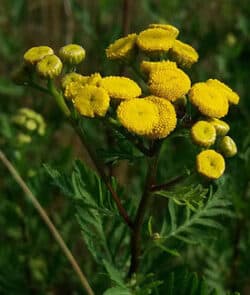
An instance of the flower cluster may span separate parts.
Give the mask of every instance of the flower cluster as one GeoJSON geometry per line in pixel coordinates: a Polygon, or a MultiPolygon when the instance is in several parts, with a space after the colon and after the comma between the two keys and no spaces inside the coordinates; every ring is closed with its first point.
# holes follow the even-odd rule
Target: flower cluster
{"type": "Polygon", "coordinates": [[[13,123],[14,123],[18,130],[17,137],[17,142],[20,144],[27,144],[31,142],[32,140],[32,136],[34,135],[45,136],[46,124],[42,116],[34,111],[34,110],[27,108],[20,108],[15,115],[13,115],[11,119],[13,123]]]}
{"type": "Polygon", "coordinates": [[[77,44],[66,45],[59,50],[59,56],[55,55],[53,49],[46,46],[33,47],[24,54],[24,60],[27,65],[35,68],[38,75],[51,81],[61,74],[61,89],[59,93],[63,94],[64,108],[76,109],[79,115],[87,117],[98,117],[111,118],[116,124],[137,136],[142,136],[147,140],[162,140],[175,130],[177,125],[183,128],[187,128],[184,124],[184,118],[188,111],[187,106],[195,109],[199,116],[199,120],[193,123],[190,133],[194,143],[204,149],[197,155],[197,169],[199,173],[211,179],[216,179],[222,175],[225,169],[225,162],[224,157],[230,157],[236,154],[237,150],[235,142],[227,134],[229,130],[229,125],[220,119],[226,116],[231,105],[237,105],[239,101],[239,95],[218,79],[209,79],[204,82],[192,83],[191,79],[185,71],[198,61],[199,55],[193,47],[177,39],[179,31],[176,27],[166,24],[151,24],[148,28],[138,33],[130,34],[113,42],[106,50],[107,59],[123,62],[141,76],[137,82],[126,76],[103,76],[99,73],[84,75],[75,72],[76,66],[85,59],[85,50],[77,44]],[[185,109],[184,114],[180,112],[180,106],[185,109]]]}

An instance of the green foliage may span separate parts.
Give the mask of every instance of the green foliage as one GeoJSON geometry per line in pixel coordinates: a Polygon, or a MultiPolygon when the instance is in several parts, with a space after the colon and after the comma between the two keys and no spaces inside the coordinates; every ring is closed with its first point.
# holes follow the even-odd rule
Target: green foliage
{"type": "MultiPolygon", "coordinates": [[[[30,3],[24,0],[2,1],[0,37],[1,44],[0,85],[1,109],[0,120],[0,146],[9,156],[51,217],[86,273],[97,294],[162,294],[200,294],[237,295],[232,291],[239,290],[244,294],[249,294],[250,262],[249,250],[250,244],[249,224],[250,196],[250,138],[249,133],[250,103],[248,97],[249,63],[249,1],[220,0],[202,5],[201,1],[159,0],[134,1],[131,22],[131,31],[137,31],[153,22],[171,23],[182,29],[181,37],[199,50],[202,66],[194,66],[193,81],[200,81],[209,78],[221,78],[241,95],[240,107],[233,110],[227,119],[231,126],[230,135],[235,138],[239,149],[239,156],[228,163],[225,178],[214,186],[199,185],[195,182],[174,187],[169,191],[161,191],[156,195],[147,219],[151,216],[151,232],[143,231],[145,251],[142,255],[142,259],[146,258],[138,276],[126,281],[129,259],[129,231],[121,220],[106,188],[93,171],[79,162],[75,163],[72,171],[64,174],[62,170],[69,171],[69,164],[80,155],[85,159],[85,154],[71,129],[67,126],[51,100],[38,92],[17,87],[10,81],[10,73],[25,50],[33,44],[48,43],[57,47],[67,42],[78,42],[86,47],[90,62],[86,60],[82,72],[87,73],[101,70],[102,74],[121,73],[120,66],[104,60],[104,48],[122,34],[122,23],[117,24],[117,19],[122,19],[122,1],[109,0],[101,1],[45,1],[30,3]],[[16,133],[10,118],[22,106],[32,107],[43,114],[47,121],[48,135],[25,147],[17,146],[16,133]],[[40,167],[45,161],[49,177],[40,167]],[[83,243],[79,237],[79,227],[82,231],[83,243]],[[57,187],[49,185],[52,177],[57,187]],[[182,265],[189,265],[188,269],[183,270],[182,265]]],[[[29,203],[25,202],[19,189],[3,167],[1,168],[0,211],[0,294],[82,294],[78,281],[44,226],[29,203]]],[[[125,187],[131,203],[124,197],[124,192],[117,188],[129,213],[133,216],[142,190],[145,167],[141,154],[121,133],[114,132],[115,141],[110,143],[111,131],[98,125],[92,126],[84,120],[84,124],[94,146],[98,143],[98,155],[109,165],[114,165],[117,174],[126,173],[125,179],[119,180],[125,187]],[[125,169],[119,166],[120,161],[130,162],[125,169]]],[[[188,138],[178,137],[164,142],[158,174],[159,184],[193,166],[196,150],[189,148],[188,138]]],[[[113,188],[119,187],[113,179],[113,188]]]]}

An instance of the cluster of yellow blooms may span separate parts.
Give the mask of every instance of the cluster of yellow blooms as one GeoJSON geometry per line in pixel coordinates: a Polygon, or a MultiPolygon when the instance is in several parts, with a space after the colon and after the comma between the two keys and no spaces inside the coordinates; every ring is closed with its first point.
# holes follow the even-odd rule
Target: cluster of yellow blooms
{"type": "Polygon", "coordinates": [[[85,59],[85,51],[81,46],[74,44],[66,45],[59,50],[59,57],[55,55],[53,50],[46,46],[33,47],[25,53],[24,58],[26,63],[36,68],[38,75],[44,78],[52,79],[63,73],[61,81],[62,90],[68,104],[74,106],[81,115],[88,117],[103,117],[107,115],[112,100],[117,102],[111,105],[116,107],[117,121],[131,133],[153,140],[166,138],[176,127],[178,114],[176,102],[188,100],[199,112],[204,118],[192,125],[191,134],[194,143],[208,149],[214,144],[221,154],[214,150],[209,149],[202,151],[197,157],[197,169],[199,173],[211,179],[216,179],[224,173],[225,163],[222,153],[225,157],[233,156],[237,151],[236,145],[231,138],[225,135],[229,130],[228,124],[218,119],[227,115],[230,104],[238,104],[239,96],[225,84],[215,79],[210,79],[205,82],[196,83],[192,85],[190,78],[184,70],[198,61],[198,53],[193,47],[177,39],[179,31],[175,26],[164,24],[151,24],[148,28],[138,34],[134,33],[117,40],[106,49],[106,55],[108,59],[124,61],[128,64],[133,64],[140,59],[140,70],[147,87],[143,87],[128,77],[114,76],[102,77],[100,73],[84,76],[73,71],[69,72],[64,71],[64,65],[77,65],[85,59]]]}

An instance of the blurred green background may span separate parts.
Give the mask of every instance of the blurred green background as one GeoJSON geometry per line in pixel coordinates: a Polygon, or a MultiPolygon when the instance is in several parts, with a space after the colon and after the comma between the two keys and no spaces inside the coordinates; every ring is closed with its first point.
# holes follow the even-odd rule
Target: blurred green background
{"type": "MultiPolygon", "coordinates": [[[[120,68],[105,59],[105,48],[117,38],[130,32],[139,32],[152,23],[170,23],[180,29],[180,39],[194,46],[199,52],[200,60],[192,69],[191,74],[193,82],[214,78],[221,79],[240,94],[241,100],[239,106],[232,109],[226,120],[231,123],[231,135],[235,140],[239,149],[238,156],[228,164],[228,175],[232,188],[228,197],[233,203],[235,217],[221,234],[221,238],[214,242],[210,249],[201,249],[194,253],[187,250],[186,256],[187,262],[195,270],[209,278],[214,273],[221,289],[228,288],[239,290],[244,294],[250,294],[250,210],[249,202],[250,160],[250,101],[248,97],[250,70],[250,0],[214,0],[208,1],[194,0],[190,1],[176,0],[141,0],[135,1],[105,0],[0,0],[0,146],[14,163],[48,212],[95,286],[100,285],[101,280],[93,278],[96,268],[81,239],[77,222],[72,219],[73,209],[59,191],[49,184],[49,178],[43,168],[41,163],[49,163],[66,169],[74,158],[88,159],[73,131],[64,121],[53,101],[39,92],[15,85],[11,80],[11,74],[21,63],[23,54],[29,47],[40,45],[49,45],[56,50],[65,44],[73,42],[79,43],[86,49],[87,59],[78,71],[85,74],[96,72],[103,74],[119,73],[120,68]],[[46,134],[42,136],[32,135],[32,144],[20,146],[11,119],[20,107],[29,107],[42,115],[47,125],[46,134]],[[206,264],[211,272],[205,270],[206,264]],[[199,261],[199,254],[203,257],[199,261]]],[[[22,194],[4,168],[0,165],[0,294],[82,294],[78,282],[65,259],[29,203],[25,201],[22,194]]],[[[91,136],[97,141],[108,141],[97,128],[90,128],[91,136]]],[[[115,173],[119,176],[125,167],[115,167],[115,173]]]]}

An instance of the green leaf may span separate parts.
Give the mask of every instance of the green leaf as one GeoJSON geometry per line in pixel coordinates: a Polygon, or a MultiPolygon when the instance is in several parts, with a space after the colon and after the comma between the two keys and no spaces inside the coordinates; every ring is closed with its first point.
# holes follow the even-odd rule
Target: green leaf
{"type": "Polygon", "coordinates": [[[103,264],[106,270],[109,275],[110,279],[118,285],[118,286],[126,288],[125,287],[125,285],[123,281],[122,274],[110,263],[107,260],[103,259],[103,264]]]}
{"type": "Polygon", "coordinates": [[[111,288],[105,291],[103,295],[132,295],[132,294],[129,289],[120,287],[115,287],[111,288]]]}

